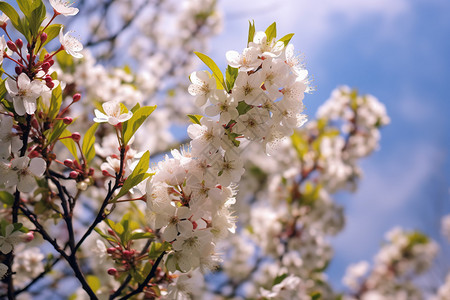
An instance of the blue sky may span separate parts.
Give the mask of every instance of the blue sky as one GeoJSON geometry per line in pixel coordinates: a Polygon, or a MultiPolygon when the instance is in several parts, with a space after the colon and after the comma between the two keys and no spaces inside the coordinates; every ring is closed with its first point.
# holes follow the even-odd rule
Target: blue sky
{"type": "MultiPolygon", "coordinates": [[[[450,136],[448,132],[450,122],[447,117],[450,111],[448,88],[450,84],[450,2],[431,0],[341,0],[325,0],[247,1],[230,0],[220,2],[225,20],[223,33],[213,40],[209,55],[221,65],[226,65],[224,55],[227,50],[241,51],[246,43],[248,20],[254,19],[258,30],[264,30],[271,22],[276,21],[279,34],[296,33],[292,41],[297,51],[304,53],[308,69],[318,90],[304,99],[308,115],[314,116],[317,107],[324,102],[335,87],[344,84],[358,88],[360,92],[373,94],[386,105],[392,123],[383,129],[380,150],[362,162],[364,176],[356,193],[340,193],[336,199],[347,208],[347,225],[344,231],[333,240],[336,254],[329,271],[331,282],[341,288],[340,280],[348,264],[363,259],[370,260],[379,248],[385,232],[396,225],[411,229],[419,229],[439,239],[439,216],[450,213],[448,148],[450,136]]],[[[450,269],[450,259],[442,259],[440,272],[450,269]]],[[[449,244],[441,239],[442,248],[441,255],[450,251],[449,244]]]]}

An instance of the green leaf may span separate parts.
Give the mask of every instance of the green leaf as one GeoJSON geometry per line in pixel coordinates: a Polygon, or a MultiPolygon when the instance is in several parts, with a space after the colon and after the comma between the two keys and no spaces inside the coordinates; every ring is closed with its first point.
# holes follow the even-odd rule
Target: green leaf
{"type": "Polygon", "coordinates": [[[233,88],[239,71],[238,68],[234,68],[230,66],[228,66],[226,70],[226,79],[227,91],[230,92],[233,88]]]}
{"type": "Polygon", "coordinates": [[[60,110],[62,102],[62,90],[60,85],[57,86],[57,87],[52,90],[52,94],[50,104],[49,113],[48,111],[48,116],[50,119],[54,119],[58,114],[60,110]]]}
{"type": "Polygon", "coordinates": [[[250,42],[253,42],[254,37],[255,33],[255,27],[254,20],[251,21],[253,22],[249,21],[249,29],[248,38],[248,42],[247,47],[250,42]]]}
{"type": "Polygon", "coordinates": [[[14,196],[11,194],[5,191],[0,191],[0,201],[7,205],[8,206],[12,206],[14,202],[14,196]]]}
{"type": "MultiPolygon", "coordinates": [[[[78,161],[77,147],[75,143],[72,138],[65,138],[60,140],[67,148],[76,160],[78,161]]],[[[60,138],[67,137],[71,136],[72,134],[68,129],[64,129],[63,133],[61,134],[60,138]]]]}
{"type": "Polygon", "coordinates": [[[46,12],[46,10],[42,0],[35,0],[30,4],[32,5],[30,8],[31,12],[28,17],[28,15],[26,15],[26,16],[29,22],[29,30],[31,34],[33,37],[37,37],[38,34],[40,29],[41,24],[45,18],[46,12]]]}
{"type": "Polygon", "coordinates": [[[29,18],[31,13],[32,8],[31,4],[33,3],[33,0],[17,0],[18,5],[20,9],[23,13],[25,16],[29,18]]]}
{"type": "Polygon", "coordinates": [[[251,109],[254,108],[250,105],[249,105],[244,101],[240,101],[237,106],[238,107],[236,107],[239,113],[239,115],[242,115],[246,113],[251,109]]]}
{"type": "Polygon", "coordinates": [[[133,114],[133,115],[127,122],[123,123],[123,141],[124,145],[127,145],[132,136],[133,136],[138,129],[148,117],[156,108],[156,104],[155,106],[146,106],[138,108],[133,114]]]}
{"type": "Polygon", "coordinates": [[[88,284],[91,288],[94,293],[98,291],[101,286],[101,283],[99,278],[93,275],[87,275],[86,278],[88,284]]]}
{"type": "Polygon", "coordinates": [[[280,43],[280,41],[283,42],[285,47],[286,47],[294,35],[294,33],[289,33],[291,34],[288,34],[278,40],[280,43]]]}
{"type": "Polygon", "coordinates": [[[271,42],[275,37],[276,39],[276,22],[274,22],[267,28],[265,32],[267,37],[267,42],[271,42]]]}
{"type": "Polygon", "coordinates": [[[49,145],[56,141],[61,135],[64,131],[68,125],[63,122],[62,120],[58,120],[56,124],[55,124],[53,128],[46,131],[43,133],[47,136],[48,143],[49,145]]]}
{"type": "Polygon", "coordinates": [[[149,252],[149,259],[157,259],[163,252],[168,250],[171,248],[171,244],[167,242],[160,243],[156,242],[153,242],[151,245],[149,252]]]}
{"type": "Polygon", "coordinates": [[[114,199],[115,201],[124,195],[131,189],[150,176],[152,175],[146,172],[148,171],[149,165],[150,155],[149,151],[146,151],[142,156],[137,165],[133,171],[128,177],[125,181],[120,191],[116,197],[114,199]]]}
{"type": "Polygon", "coordinates": [[[273,286],[274,286],[280,283],[286,278],[288,277],[288,274],[287,273],[283,273],[285,274],[280,275],[275,278],[273,282],[273,286]]]}
{"type": "Polygon", "coordinates": [[[148,232],[136,232],[131,234],[131,240],[144,239],[152,239],[156,236],[152,233],[148,232]]]}
{"type": "Polygon", "coordinates": [[[209,67],[216,79],[218,89],[221,89],[220,85],[221,86],[225,89],[226,89],[226,85],[223,78],[224,78],[223,74],[215,62],[210,58],[206,55],[198,52],[193,52],[209,67]]]}
{"type": "Polygon", "coordinates": [[[85,135],[83,139],[82,146],[82,151],[86,160],[86,164],[90,164],[89,163],[95,156],[95,148],[94,146],[96,138],[95,137],[95,133],[98,127],[99,123],[94,123],[88,130],[85,135]]]}
{"type": "Polygon", "coordinates": [[[13,26],[14,26],[17,30],[20,25],[20,17],[19,15],[13,7],[7,3],[2,1],[1,3],[0,1],[0,10],[7,16],[8,16],[13,26]]]}
{"type": "Polygon", "coordinates": [[[6,93],[6,91],[7,91],[5,86],[6,78],[5,79],[1,81],[0,88],[0,99],[3,99],[6,93]]]}
{"type": "Polygon", "coordinates": [[[62,70],[66,71],[72,71],[74,65],[74,61],[72,56],[68,54],[64,51],[59,51],[55,56],[58,63],[62,70]]]}
{"type": "Polygon", "coordinates": [[[314,292],[310,295],[311,299],[312,300],[318,300],[322,299],[321,293],[319,292],[314,292]]]}
{"type": "Polygon", "coordinates": [[[191,121],[195,124],[201,125],[200,119],[201,120],[203,116],[201,115],[192,115],[188,114],[187,116],[189,117],[191,121]]]}

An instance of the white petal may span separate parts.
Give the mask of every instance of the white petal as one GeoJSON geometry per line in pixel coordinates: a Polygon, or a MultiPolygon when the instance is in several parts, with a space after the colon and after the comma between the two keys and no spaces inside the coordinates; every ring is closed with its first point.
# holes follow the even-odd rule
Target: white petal
{"type": "Polygon", "coordinates": [[[26,99],[24,99],[23,104],[25,108],[27,114],[31,115],[34,114],[37,108],[36,101],[36,99],[32,99],[28,98],[26,99]]]}
{"type": "Polygon", "coordinates": [[[29,170],[32,173],[36,176],[38,177],[42,176],[45,171],[46,167],[46,163],[44,159],[37,157],[39,158],[33,158],[30,163],[29,170]]]}
{"type": "Polygon", "coordinates": [[[172,224],[169,224],[165,229],[162,235],[162,236],[164,240],[170,242],[174,240],[177,237],[178,233],[177,228],[176,230],[176,225],[172,224]]]}
{"type": "Polygon", "coordinates": [[[20,176],[19,182],[17,186],[17,188],[20,192],[27,193],[32,192],[36,185],[36,183],[33,176],[31,175],[20,176]]]}
{"type": "Polygon", "coordinates": [[[31,82],[29,78],[25,73],[21,73],[17,79],[17,82],[19,89],[26,89],[30,83],[31,82]]]}
{"type": "Polygon", "coordinates": [[[22,116],[26,114],[26,110],[22,99],[19,97],[14,97],[13,99],[14,109],[19,116],[22,116]]]}

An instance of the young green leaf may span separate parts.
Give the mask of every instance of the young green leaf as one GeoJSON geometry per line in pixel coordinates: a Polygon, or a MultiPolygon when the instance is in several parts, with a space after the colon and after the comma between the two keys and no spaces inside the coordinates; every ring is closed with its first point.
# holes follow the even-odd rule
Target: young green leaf
{"type": "Polygon", "coordinates": [[[132,173],[131,173],[125,181],[120,191],[116,197],[115,196],[114,200],[120,199],[119,198],[126,194],[129,190],[137,185],[144,180],[148,178],[152,174],[147,173],[149,166],[150,155],[149,151],[146,151],[142,156],[132,173]]]}
{"type": "Polygon", "coordinates": [[[233,88],[239,71],[238,68],[234,68],[230,66],[228,66],[226,70],[226,79],[227,91],[230,92],[233,88]]]}
{"type": "Polygon", "coordinates": [[[63,122],[62,120],[58,120],[54,126],[50,129],[44,132],[45,135],[47,136],[48,144],[51,144],[57,140],[61,135],[64,131],[68,125],[63,122]]]}
{"type": "Polygon", "coordinates": [[[289,33],[291,34],[288,34],[284,36],[277,41],[281,42],[279,41],[283,42],[285,47],[286,47],[294,35],[294,33],[289,33]]]}
{"type": "Polygon", "coordinates": [[[10,20],[13,26],[17,29],[20,25],[20,17],[19,15],[13,7],[7,3],[3,1],[1,1],[0,4],[0,9],[10,20]]]}
{"type": "Polygon", "coordinates": [[[247,47],[251,41],[252,43],[254,38],[255,32],[255,27],[254,20],[250,21],[249,22],[249,29],[248,38],[248,42],[247,47]]]}
{"type": "MultiPolygon", "coordinates": [[[[75,143],[72,138],[65,138],[60,140],[67,148],[76,160],[78,161],[78,157],[76,144],[75,143]]],[[[68,129],[64,129],[63,133],[61,134],[60,138],[66,137],[70,137],[72,134],[68,129]]]]}
{"type": "Polygon", "coordinates": [[[60,110],[62,102],[62,90],[60,85],[57,86],[57,87],[52,90],[52,94],[50,104],[49,113],[48,111],[48,116],[50,119],[54,119],[58,114],[60,110]]]}
{"type": "Polygon", "coordinates": [[[215,62],[210,58],[206,55],[198,52],[193,52],[209,67],[216,79],[217,84],[217,88],[220,89],[223,87],[223,89],[226,89],[226,86],[223,78],[224,78],[223,74],[215,62]]]}
{"type": "Polygon", "coordinates": [[[203,116],[201,115],[192,115],[188,114],[187,116],[189,117],[191,121],[195,124],[201,125],[201,122],[200,121],[203,116]]]}
{"type": "Polygon", "coordinates": [[[155,106],[146,106],[138,108],[133,114],[133,115],[127,122],[123,123],[123,141],[124,145],[127,145],[132,136],[133,136],[138,129],[148,117],[156,108],[156,104],[155,106]]]}
{"type": "Polygon", "coordinates": [[[29,30],[32,36],[36,37],[40,29],[41,25],[41,24],[45,18],[46,12],[46,10],[42,0],[35,0],[31,3],[29,17],[27,14],[26,16],[28,20],[29,24],[29,30]]]}
{"type": "Polygon", "coordinates": [[[8,206],[12,206],[14,202],[14,196],[11,194],[5,191],[0,191],[0,201],[6,205],[8,206]]]}
{"type": "Polygon", "coordinates": [[[95,156],[95,148],[94,146],[96,138],[95,137],[95,133],[98,127],[99,123],[94,123],[87,131],[83,139],[82,146],[82,151],[86,160],[86,164],[90,164],[89,163],[95,156]]]}
{"type": "Polygon", "coordinates": [[[269,42],[276,38],[276,22],[274,22],[267,28],[265,32],[267,37],[267,42],[269,42]]]}

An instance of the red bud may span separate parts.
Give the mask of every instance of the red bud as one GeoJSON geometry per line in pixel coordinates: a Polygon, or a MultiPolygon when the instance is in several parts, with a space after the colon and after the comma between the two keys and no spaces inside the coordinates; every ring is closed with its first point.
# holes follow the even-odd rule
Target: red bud
{"type": "Polygon", "coordinates": [[[74,120],[70,117],[65,117],[63,120],[64,124],[68,125],[72,123],[73,121],[74,120]]]}
{"type": "Polygon", "coordinates": [[[48,36],[47,35],[44,31],[40,36],[41,43],[44,43],[47,39],[48,36]]]}
{"type": "Polygon", "coordinates": [[[81,136],[78,132],[74,132],[76,133],[73,133],[71,137],[72,137],[72,138],[75,142],[79,142],[81,138],[81,136]]]}
{"type": "Polygon", "coordinates": [[[23,46],[23,42],[20,38],[16,40],[15,45],[16,43],[17,48],[21,49],[23,46]]]}
{"type": "Polygon", "coordinates": [[[117,269],[113,268],[109,268],[107,271],[107,272],[109,275],[114,276],[118,273],[117,269]]]}
{"type": "Polygon", "coordinates": [[[73,102],[77,102],[81,99],[81,95],[78,93],[77,93],[73,95],[73,102]]]}
{"type": "Polygon", "coordinates": [[[69,177],[73,179],[76,179],[78,176],[78,172],[74,171],[72,171],[69,173],[69,177]]]}
{"type": "Polygon", "coordinates": [[[64,165],[68,167],[72,167],[73,165],[73,161],[71,159],[67,159],[64,161],[64,165]]]}

